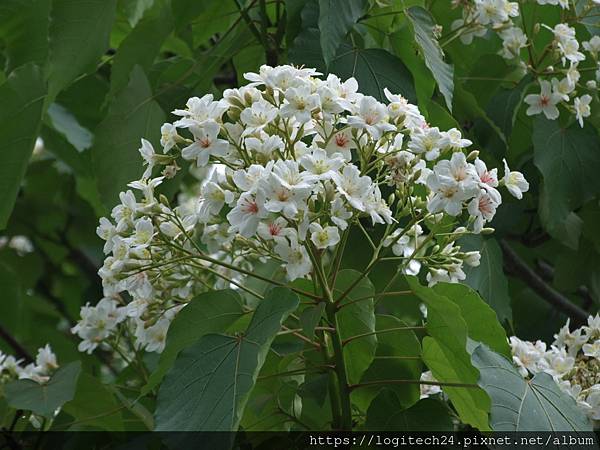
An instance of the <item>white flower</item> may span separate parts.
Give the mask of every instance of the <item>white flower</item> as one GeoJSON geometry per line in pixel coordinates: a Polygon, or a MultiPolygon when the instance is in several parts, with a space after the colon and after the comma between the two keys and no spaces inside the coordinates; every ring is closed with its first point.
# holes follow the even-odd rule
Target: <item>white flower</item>
{"type": "Polygon", "coordinates": [[[246,127],[242,135],[245,136],[253,134],[263,129],[273,121],[278,116],[278,110],[265,100],[253,103],[251,107],[244,109],[241,113],[240,118],[242,122],[246,127]]]}
{"type": "Polygon", "coordinates": [[[582,348],[583,351],[585,356],[591,357],[593,358],[600,359],[600,339],[596,339],[592,344],[584,344],[582,348]]]}
{"type": "Polygon", "coordinates": [[[171,322],[169,318],[163,315],[156,323],[148,327],[147,328],[142,320],[138,320],[135,332],[138,348],[145,348],[145,351],[161,353],[165,346],[167,332],[171,322]]]}
{"type": "Polygon", "coordinates": [[[574,107],[576,115],[577,120],[581,127],[585,126],[584,125],[583,119],[590,116],[591,112],[590,104],[592,100],[591,96],[587,94],[580,97],[576,97],[574,100],[574,107]]]}
{"type": "Polygon", "coordinates": [[[499,32],[499,34],[503,41],[503,48],[500,53],[501,56],[506,59],[511,59],[519,57],[520,51],[523,48],[527,46],[527,38],[521,28],[517,27],[511,27],[499,32]]]}
{"type": "Polygon", "coordinates": [[[268,212],[265,208],[264,201],[264,195],[260,190],[255,194],[247,192],[242,194],[238,200],[236,205],[227,215],[227,219],[231,226],[229,230],[230,233],[238,232],[245,237],[251,237],[256,233],[258,225],[261,219],[267,216],[268,212]]]}
{"type": "Polygon", "coordinates": [[[340,153],[346,161],[350,161],[352,159],[351,150],[357,147],[356,146],[350,128],[345,128],[334,133],[329,139],[325,148],[325,149],[329,155],[340,153]]]}
{"type": "Polygon", "coordinates": [[[416,154],[425,153],[425,158],[430,161],[438,158],[441,150],[446,146],[446,140],[443,135],[437,127],[433,127],[429,128],[421,128],[415,129],[411,137],[408,147],[409,150],[416,154]]]}
{"type": "Polygon", "coordinates": [[[109,337],[114,328],[126,318],[126,309],[118,307],[117,302],[109,298],[103,298],[95,307],[91,307],[87,304],[81,308],[81,320],[72,328],[72,332],[78,335],[82,340],[78,347],[79,351],[91,354],[94,349],[109,337]]]}
{"type": "Polygon", "coordinates": [[[552,347],[550,352],[546,353],[546,357],[549,366],[548,371],[559,376],[562,376],[570,371],[574,366],[575,362],[575,358],[571,356],[568,356],[566,350],[563,348],[552,347]]]}
{"type": "Polygon", "coordinates": [[[202,188],[202,201],[198,212],[199,220],[207,222],[212,216],[219,214],[225,203],[229,204],[233,202],[234,198],[234,195],[232,191],[222,189],[218,184],[212,181],[208,181],[202,188]]]}
{"type": "Polygon", "coordinates": [[[597,58],[598,53],[600,53],[600,36],[596,35],[595,35],[588,41],[583,41],[582,45],[584,49],[592,54],[594,58],[597,58]]]}
{"type": "Polygon", "coordinates": [[[475,218],[474,227],[474,233],[480,233],[485,223],[491,221],[496,213],[496,209],[498,205],[494,199],[490,195],[487,191],[482,189],[479,195],[470,201],[467,208],[470,215],[475,218]]]}
{"type": "Polygon", "coordinates": [[[331,208],[330,212],[331,216],[331,221],[336,225],[342,230],[345,230],[348,226],[347,220],[352,217],[352,212],[348,211],[344,206],[344,202],[340,197],[336,197],[331,203],[331,208]]]}
{"type": "Polygon", "coordinates": [[[528,372],[534,374],[542,370],[548,366],[545,356],[546,348],[546,344],[540,341],[533,343],[519,340],[519,339],[513,336],[510,339],[510,343],[513,355],[513,360],[518,367],[520,372],[523,376],[527,376],[528,372]]]}
{"type": "Polygon", "coordinates": [[[40,368],[42,372],[47,374],[54,370],[58,368],[56,356],[53,352],[49,344],[46,344],[46,346],[39,349],[36,358],[36,365],[40,368]]]}
{"type": "Polygon", "coordinates": [[[298,243],[296,236],[292,235],[289,239],[283,238],[277,239],[274,249],[278,256],[282,258],[286,262],[285,267],[286,272],[290,281],[306,276],[312,269],[312,265],[308,254],[306,248],[298,243]]]}
{"type": "Polygon", "coordinates": [[[566,77],[559,81],[555,77],[551,81],[554,93],[558,95],[563,101],[569,101],[569,95],[573,92],[575,88],[575,84],[570,81],[569,78],[566,77]]]}
{"type": "Polygon", "coordinates": [[[220,121],[221,117],[228,107],[226,101],[213,101],[213,94],[205,94],[202,98],[194,97],[189,99],[186,104],[186,110],[177,109],[173,111],[173,114],[184,117],[173,124],[175,127],[186,128],[203,125],[206,121],[220,121]]]}
{"type": "Polygon", "coordinates": [[[341,174],[336,173],[332,175],[333,180],[338,188],[338,192],[343,195],[351,206],[360,211],[364,211],[365,209],[364,200],[369,191],[372,182],[368,176],[361,176],[357,167],[351,164],[347,164],[343,169],[341,174]]]}
{"type": "Polygon", "coordinates": [[[218,139],[218,135],[221,127],[216,122],[208,121],[199,126],[191,126],[190,130],[194,137],[194,142],[190,145],[182,149],[182,155],[184,159],[196,161],[197,166],[202,167],[208,164],[210,156],[226,156],[229,144],[226,140],[218,139]]]}
{"type": "Polygon", "coordinates": [[[590,340],[600,338],[600,313],[595,316],[588,316],[588,325],[583,327],[583,330],[587,339],[590,340]]]}
{"type": "Polygon", "coordinates": [[[133,239],[134,244],[142,246],[148,245],[154,236],[155,232],[154,227],[151,220],[147,218],[141,218],[136,222],[135,226],[134,241],[133,239]]]}
{"type": "Polygon", "coordinates": [[[556,120],[560,114],[556,105],[560,100],[560,96],[552,91],[550,82],[545,80],[540,81],[541,90],[540,94],[530,94],[525,97],[525,102],[530,105],[525,113],[528,115],[536,115],[543,112],[546,117],[551,120],[556,120]]]}
{"type": "Polygon", "coordinates": [[[388,122],[388,116],[386,107],[374,98],[369,96],[364,96],[360,101],[356,115],[348,116],[348,124],[358,128],[364,129],[377,141],[386,131],[390,131],[396,128],[388,122]]]}
{"type": "Polygon", "coordinates": [[[522,193],[529,191],[529,184],[521,173],[517,171],[511,171],[508,166],[506,159],[503,159],[504,167],[505,172],[503,180],[504,184],[508,190],[515,198],[520,199],[523,197],[522,193]]]}
{"type": "Polygon", "coordinates": [[[310,85],[306,84],[299,87],[293,87],[286,90],[285,95],[286,103],[281,108],[280,113],[282,117],[295,117],[298,122],[303,123],[310,121],[312,111],[319,106],[320,98],[318,94],[312,93],[310,85]]]}
{"type": "Polygon", "coordinates": [[[176,144],[177,140],[179,136],[178,135],[177,128],[173,125],[169,123],[164,123],[161,128],[161,137],[160,142],[163,147],[163,152],[168,153],[176,144]]]}
{"type": "Polygon", "coordinates": [[[320,180],[324,180],[332,178],[332,175],[337,172],[344,164],[344,157],[340,154],[334,154],[329,157],[326,151],[316,148],[311,152],[313,153],[302,156],[299,161],[302,166],[308,171],[316,176],[320,180]]]}
{"type": "Polygon", "coordinates": [[[572,357],[580,350],[583,344],[587,342],[587,337],[582,334],[582,329],[580,328],[571,333],[569,329],[570,319],[568,319],[565,325],[559,330],[558,334],[554,334],[554,339],[553,345],[560,348],[565,346],[568,348],[568,352],[572,357]]]}
{"type": "Polygon", "coordinates": [[[322,227],[318,222],[314,222],[310,224],[309,229],[311,232],[311,240],[317,249],[323,249],[335,246],[340,240],[339,232],[337,227],[331,226],[322,227]]]}

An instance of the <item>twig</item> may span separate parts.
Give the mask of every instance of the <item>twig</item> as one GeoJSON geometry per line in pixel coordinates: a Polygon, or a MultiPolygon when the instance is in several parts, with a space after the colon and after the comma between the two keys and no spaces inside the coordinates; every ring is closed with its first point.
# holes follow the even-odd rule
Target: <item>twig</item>
{"type": "Polygon", "coordinates": [[[26,360],[26,362],[33,362],[34,360],[30,353],[1,325],[0,326],[0,337],[8,344],[12,347],[18,357],[22,358],[26,360]]]}
{"type": "Polygon", "coordinates": [[[500,242],[506,264],[512,267],[514,275],[518,277],[526,283],[543,299],[570,317],[578,324],[584,323],[588,317],[588,313],[546,283],[534,270],[530,268],[512,248],[503,239],[500,242]]]}

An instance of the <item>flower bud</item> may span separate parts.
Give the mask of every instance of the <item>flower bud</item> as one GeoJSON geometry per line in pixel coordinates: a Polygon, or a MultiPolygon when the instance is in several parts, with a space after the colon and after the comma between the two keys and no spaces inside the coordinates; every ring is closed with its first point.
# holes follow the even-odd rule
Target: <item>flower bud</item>
{"type": "Polygon", "coordinates": [[[482,227],[481,234],[484,235],[490,234],[494,233],[495,229],[491,227],[484,227],[483,229],[482,227]]]}
{"type": "Polygon", "coordinates": [[[473,161],[478,157],[480,152],[477,150],[473,150],[466,156],[467,161],[473,161]]]}
{"type": "Polygon", "coordinates": [[[586,87],[589,89],[597,89],[597,82],[594,80],[588,80],[586,84],[586,87]]]}
{"type": "Polygon", "coordinates": [[[533,29],[533,33],[536,34],[540,32],[541,27],[540,23],[535,23],[533,29]]]}

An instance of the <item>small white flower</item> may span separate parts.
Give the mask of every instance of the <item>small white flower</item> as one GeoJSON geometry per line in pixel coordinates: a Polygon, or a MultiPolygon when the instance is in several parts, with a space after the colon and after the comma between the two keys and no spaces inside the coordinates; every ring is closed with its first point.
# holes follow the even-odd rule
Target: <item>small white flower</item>
{"type": "Polygon", "coordinates": [[[339,232],[337,227],[331,226],[322,227],[318,222],[314,222],[310,224],[309,230],[311,231],[311,240],[317,249],[323,249],[335,246],[340,240],[339,232]]]}
{"type": "Polygon", "coordinates": [[[518,199],[522,199],[523,193],[529,191],[529,184],[521,173],[517,171],[511,171],[508,166],[506,159],[503,159],[504,166],[505,172],[503,180],[504,184],[508,190],[514,197],[518,199]]]}
{"type": "Polygon", "coordinates": [[[552,92],[550,81],[542,80],[540,82],[541,90],[540,94],[530,94],[526,96],[524,100],[529,106],[526,112],[527,115],[536,115],[543,112],[546,117],[551,120],[554,120],[558,118],[559,114],[558,108],[556,106],[559,102],[561,98],[558,94],[552,92]]]}
{"type": "Polygon", "coordinates": [[[574,107],[576,115],[577,120],[581,127],[583,127],[584,123],[583,119],[590,116],[591,112],[590,104],[592,100],[591,96],[587,94],[580,97],[576,97],[574,100],[574,107]]]}

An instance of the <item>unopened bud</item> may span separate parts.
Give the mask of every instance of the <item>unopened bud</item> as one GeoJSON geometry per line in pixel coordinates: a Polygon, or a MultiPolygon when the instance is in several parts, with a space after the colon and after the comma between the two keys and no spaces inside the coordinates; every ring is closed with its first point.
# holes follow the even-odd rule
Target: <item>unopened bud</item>
{"type": "Polygon", "coordinates": [[[482,227],[481,234],[484,235],[491,234],[495,232],[495,229],[491,227],[484,227],[483,229],[482,227]]]}
{"type": "Polygon", "coordinates": [[[473,150],[466,156],[467,161],[472,161],[476,159],[479,155],[480,152],[477,150],[473,150]]]}
{"type": "Polygon", "coordinates": [[[159,197],[159,202],[165,206],[170,208],[170,204],[168,199],[167,198],[164,194],[160,194],[159,197]]]}
{"type": "Polygon", "coordinates": [[[387,202],[388,205],[392,205],[395,201],[395,193],[393,193],[389,195],[387,202]]]}
{"type": "Polygon", "coordinates": [[[597,82],[594,80],[588,80],[586,83],[586,87],[589,89],[597,89],[597,82]]]}
{"type": "Polygon", "coordinates": [[[539,32],[541,28],[541,27],[540,23],[536,23],[533,28],[533,33],[535,34],[539,33],[539,32]]]}

